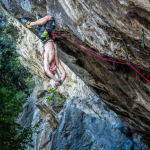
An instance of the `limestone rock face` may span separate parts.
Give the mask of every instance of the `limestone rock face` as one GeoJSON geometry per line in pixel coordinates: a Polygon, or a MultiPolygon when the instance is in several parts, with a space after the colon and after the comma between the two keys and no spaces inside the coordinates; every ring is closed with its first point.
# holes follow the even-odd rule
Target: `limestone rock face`
{"type": "MultiPolygon", "coordinates": [[[[100,109],[100,101],[97,99],[93,97],[92,101],[90,100],[85,104],[83,99],[82,101],[75,99],[68,99],[67,104],[64,109],[62,114],[62,118],[60,120],[60,124],[54,136],[52,144],[52,150],[63,150],[70,149],[81,150],[85,149],[90,150],[110,150],[114,149],[115,150],[119,149],[120,150],[124,150],[126,146],[129,149],[133,148],[138,149],[140,149],[139,148],[132,144],[130,146],[129,141],[132,143],[129,139],[118,130],[114,127],[113,129],[113,123],[115,122],[108,122],[110,121],[107,117],[100,114],[98,114],[98,112],[94,112],[96,105],[99,109],[100,110],[98,111],[102,113],[106,111],[102,109],[102,106],[100,109]],[[81,106],[89,107],[89,113],[82,111],[85,108],[79,109],[79,107],[83,107],[81,106]],[[98,115],[102,116],[102,118],[100,117],[99,119],[98,115]],[[91,105],[91,110],[90,108],[91,105]],[[60,144],[55,144],[58,143],[60,144]]],[[[108,113],[113,116],[112,111],[108,113]]],[[[112,116],[112,120],[112,121],[116,121],[113,118],[112,116]]]]}
{"type": "MultiPolygon", "coordinates": [[[[56,100],[48,101],[47,98],[53,95],[55,98],[55,94],[44,90],[44,86],[40,83],[37,84],[34,90],[30,96],[27,102],[24,106],[24,110],[18,118],[18,122],[22,123],[26,127],[30,125],[34,126],[37,123],[42,119],[37,130],[39,132],[33,134],[32,138],[33,142],[27,145],[26,150],[67,150],[65,149],[72,150],[72,149],[79,150],[84,150],[82,149],[92,150],[96,149],[101,150],[105,149],[110,150],[114,149],[117,150],[122,150],[126,149],[131,150],[150,150],[146,145],[141,142],[141,137],[133,133],[126,124],[122,122],[120,117],[112,111],[97,97],[89,90],[80,79],[77,79],[78,83],[76,84],[80,84],[80,91],[82,88],[82,86],[86,87],[83,91],[87,97],[78,96],[73,98],[69,97],[65,100],[65,104],[62,108],[63,105],[56,100]]],[[[76,93],[74,90],[74,94],[76,93]]]]}
{"type": "MultiPolygon", "coordinates": [[[[63,30],[67,35],[69,31],[77,41],[96,53],[107,58],[113,59],[124,62],[128,61],[146,77],[150,80],[150,11],[150,2],[146,0],[89,0],[91,1],[83,0],[50,0],[52,1],[44,0],[27,0],[23,1],[17,0],[2,0],[2,3],[11,14],[18,18],[25,17],[34,18],[35,12],[40,12],[43,16],[48,14],[55,17],[59,29],[63,30]],[[142,38],[142,28],[145,34],[142,38]]],[[[88,87],[112,109],[116,112],[124,117],[124,119],[130,128],[142,136],[149,145],[150,139],[150,84],[133,71],[129,66],[121,65],[116,65],[116,70],[113,71],[112,63],[102,60],[86,52],[71,41],[60,37],[57,41],[61,60],[79,77],[85,82],[88,87]]],[[[37,37],[34,33],[27,29],[15,19],[11,16],[11,22],[20,29],[20,40],[18,43],[18,52],[24,66],[28,67],[33,74],[43,81],[48,81],[44,74],[43,64],[41,56],[42,50],[42,46],[37,37]]],[[[64,85],[69,84],[67,79],[64,85]]],[[[72,86],[77,89],[74,85],[72,86]]]]}

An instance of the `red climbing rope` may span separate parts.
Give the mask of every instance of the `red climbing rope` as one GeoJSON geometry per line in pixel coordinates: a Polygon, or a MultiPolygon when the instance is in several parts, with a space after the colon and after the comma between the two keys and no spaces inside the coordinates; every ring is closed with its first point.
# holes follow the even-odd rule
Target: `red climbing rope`
{"type": "Polygon", "coordinates": [[[76,40],[71,37],[62,35],[59,35],[52,33],[53,37],[62,37],[70,39],[79,46],[88,52],[97,57],[104,60],[115,63],[119,64],[128,65],[129,66],[143,78],[149,83],[150,83],[150,79],[149,81],[146,77],[143,76],[145,75],[143,75],[135,68],[129,63],[120,62],[111,60],[100,56],[93,52],[89,50],[82,45],[77,42],[76,40]]]}

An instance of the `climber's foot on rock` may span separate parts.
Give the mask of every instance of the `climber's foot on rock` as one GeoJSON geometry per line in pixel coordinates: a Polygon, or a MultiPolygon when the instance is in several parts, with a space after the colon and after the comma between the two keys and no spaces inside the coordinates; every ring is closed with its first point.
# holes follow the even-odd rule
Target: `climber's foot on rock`
{"type": "Polygon", "coordinates": [[[30,24],[31,22],[24,18],[22,18],[21,21],[24,25],[25,24],[28,28],[32,28],[32,26],[30,26],[30,24]]]}

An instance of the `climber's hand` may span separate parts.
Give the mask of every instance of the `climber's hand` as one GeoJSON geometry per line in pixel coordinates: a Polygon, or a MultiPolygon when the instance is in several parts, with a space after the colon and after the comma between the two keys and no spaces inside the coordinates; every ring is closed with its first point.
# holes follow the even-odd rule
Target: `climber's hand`
{"type": "Polygon", "coordinates": [[[61,85],[60,82],[55,82],[55,86],[60,86],[61,85]]]}
{"type": "Polygon", "coordinates": [[[58,83],[59,81],[61,85],[62,84],[62,80],[60,79],[58,79],[58,83]]]}
{"type": "Polygon", "coordinates": [[[55,83],[56,87],[57,86],[63,85],[61,84],[63,83],[61,79],[58,79],[55,83]]]}

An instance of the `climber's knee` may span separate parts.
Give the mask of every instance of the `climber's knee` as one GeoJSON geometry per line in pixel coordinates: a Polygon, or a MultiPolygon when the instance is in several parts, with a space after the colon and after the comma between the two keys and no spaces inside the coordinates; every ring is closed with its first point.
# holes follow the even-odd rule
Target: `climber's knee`
{"type": "Polygon", "coordinates": [[[46,21],[53,20],[53,17],[49,16],[45,16],[45,18],[48,20],[46,21]]]}

